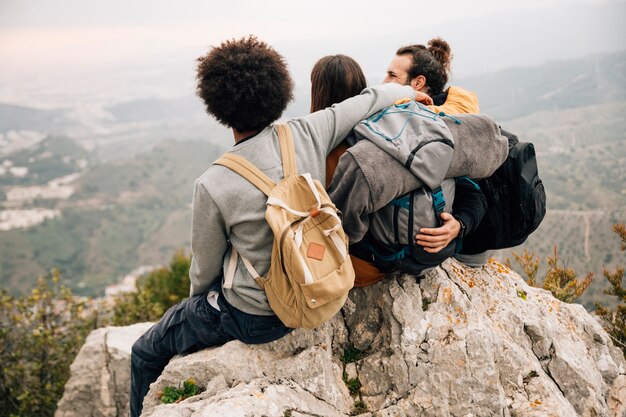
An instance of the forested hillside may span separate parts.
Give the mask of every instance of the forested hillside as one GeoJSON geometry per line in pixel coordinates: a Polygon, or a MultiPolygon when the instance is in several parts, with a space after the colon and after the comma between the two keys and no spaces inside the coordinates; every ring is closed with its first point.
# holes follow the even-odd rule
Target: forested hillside
{"type": "MultiPolygon", "coordinates": [[[[66,200],[51,199],[26,203],[39,206],[46,204],[60,209],[60,216],[25,229],[21,228],[0,232],[0,275],[2,286],[14,292],[29,290],[39,275],[56,266],[62,270],[64,282],[82,294],[100,294],[106,285],[114,282],[137,266],[147,264],[165,264],[177,248],[188,248],[190,225],[190,206],[194,181],[223,150],[206,142],[192,142],[168,141],[158,145],[148,152],[127,160],[98,164],[85,170],[72,184],[76,191],[66,200]]],[[[66,170],[59,168],[58,175],[65,174],[66,170]]],[[[43,147],[49,142],[44,140],[43,147]]]]}

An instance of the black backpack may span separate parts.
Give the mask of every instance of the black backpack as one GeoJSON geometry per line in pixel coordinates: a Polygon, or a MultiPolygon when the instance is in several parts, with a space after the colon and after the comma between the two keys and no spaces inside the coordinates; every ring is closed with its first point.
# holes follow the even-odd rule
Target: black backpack
{"type": "Polygon", "coordinates": [[[509,139],[509,154],[504,163],[488,178],[478,181],[481,188],[487,199],[487,211],[482,221],[474,232],[463,239],[461,254],[477,254],[489,249],[498,249],[514,247],[523,243],[531,233],[537,229],[546,214],[546,197],[543,184],[538,175],[537,163],[534,145],[528,142],[520,142],[516,136],[502,129],[502,134],[509,139]]]}

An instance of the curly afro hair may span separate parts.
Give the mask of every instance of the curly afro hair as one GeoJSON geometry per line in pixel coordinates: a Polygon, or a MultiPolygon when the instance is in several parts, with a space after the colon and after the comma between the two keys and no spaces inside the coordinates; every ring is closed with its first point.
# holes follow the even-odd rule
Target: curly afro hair
{"type": "Polygon", "coordinates": [[[267,44],[252,36],[225,41],[220,46],[212,48],[208,54],[197,59],[197,95],[204,101],[208,113],[212,115],[221,123],[242,132],[260,130],[279,118],[289,102],[293,99],[293,83],[284,58],[267,44]]]}

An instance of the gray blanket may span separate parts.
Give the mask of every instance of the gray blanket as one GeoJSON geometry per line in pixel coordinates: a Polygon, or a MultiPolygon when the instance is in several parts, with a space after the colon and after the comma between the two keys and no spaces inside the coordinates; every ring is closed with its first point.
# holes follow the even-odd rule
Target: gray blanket
{"type": "MultiPolygon", "coordinates": [[[[408,170],[396,159],[368,140],[361,140],[349,149],[340,159],[329,189],[329,196],[343,213],[344,228],[350,237],[352,243],[358,242],[369,229],[369,215],[389,204],[393,199],[423,186],[420,180],[408,170]]],[[[504,161],[508,154],[508,139],[501,135],[499,126],[491,117],[484,115],[460,115],[455,117],[461,121],[459,125],[449,118],[444,119],[454,138],[455,146],[451,162],[445,178],[451,178],[466,175],[471,178],[478,179],[490,176],[504,161]]]]}
{"type": "Polygon", "coordinates": [[[451,163],[447,173],[447,178],[457,177],[465,175],[474,179],[488,178],[505,160],[508,154],[508,141],[506,137],[502,136],[498,124],[490,117],[486,115],[456,115],[455,118],[459,120],[461,125],[448,118],[443,119],[450,130],[455,140],[455,146],[451,163]]]}

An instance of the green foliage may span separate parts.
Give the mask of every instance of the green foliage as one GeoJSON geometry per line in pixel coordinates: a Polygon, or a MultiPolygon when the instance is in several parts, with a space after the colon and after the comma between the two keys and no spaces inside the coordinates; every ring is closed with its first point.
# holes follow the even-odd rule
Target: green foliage
{"type": "MultiPolygon", "coordinates": [[[[626,358],[626,290],[623,285],[624,271],[624,267],[619,267],[613,273],[605,269],[602,275],[607,279],[612,287],[604,293],[617,297],[619,304],[614,308],[610,308],[597,303],[595,305],[596,309],[596,313],[602,320],[605,328],[617,346],[621,348],[626,358]]],[[[623,224],[614,224],[613,231],[621,237],[621,250],[626,251],[626,226],[623,224]]]]}
{"type": "MultiPolygon", "coordinates": [[[[616,297],[619,304],[614,308],[595,302],[596,313],[602,320],[604,328],[617,346],[621,348],[626,358],[626,289],[623,285],[624,267],[618,267],[612,273],[604,267],[603,274],[611,288],[605,291],[606,294],[616,297]]],[[[583,280],[579,282],[573,269],[559,266],[557,247],[554,246],[552,257],[548,257],[548,270],[542,285],[544,289],[550,290],[555,297],[566,302],[571,302],[582,295],[592,282],[593,274],[589,273],[583,280]]],[[[525,250],[521,256],[513,253],[515,260],[522,268],[530,285],[538,286],[535,281],[540,259],[535,255],[525,250]]],[[[626,251],[626,225],[622,223],[613,225],[612,229],[621,239],[620,251],[626,251]]]]}
{"type": "Polygon", "coordinates": [[[194,379],[189,379],[185,381],[184,380],[182,388],[169,386],[164,387],[163,391],[158,394],[161,402],[167,404],[177,403],[182,401],[190,397],[198,394],[202,391],[194,379]]]}
{"type": "Polygon", "coordinates": [[[364,413],[368,411],[367,405],[361,400],[356,400],[354,404],[354,407],[350,415],[352,416],[356,416],[364,413]]]}
{"type": "Polygon", "coordinates": [[[77,161],[82,159],[89,160],[90,158],[89,153],[80,145],[75,141],[66,137],[60,136],[58,137],[52,136],[45,139],[40,143],[33,147],[13,153],[8,158],[17,166],[23,166],[28,167],[29,173],[26,177],[18,177],[6,176],[0,177],[0,186],[17,185],[21,186],[40,185],[45,184],[50,180],[81,171],[77,161]]]}
{"type": "Polygon", "coordinates": [[[621,243],[620,250],[622,251],[626,251],[626,225],[622,223],[620,224],[614,224],[613,226],[613,230],[621,239],[621,243]]]}
{"type": "Polygon", "coordinates": [[[137,291],[121,295],[117,299],[114,307],[113,320],[113,325],[124,326],[139,322],[158,320],[166,310],[189,295],[190,282],[188,273],[190,268],[191,258],[181,249],[176,252],[172,258],[169,267],[160,268],[138,279],[136,285],[137,291]]]}
{"type": "Polygon", "coordinates": [[[361,390],[362,384],[358,378],[349,378],[346,369],[345,365],[351,363],[357,362],[364,357],[364,352],[356,348],[352,345],[349,345],[344,351],[341,360],[344,365],[343,380],[350,393],[351,396],[355,398],[354,408],[350,415],[358,415],[367,411],[367,406],[362,400],[361,390]]]}
{"type": "Polygon", "coordinates": [[[362,358],[364,352],[356,348],[352,345],[350,345],[345,349],[343,354],[341,358],[342,363],[346,364],[356,362],[362,358]]]}
{"type": "MultiPolygon", "coordinates": [[[[576,272],[572,268],[560,266],[557,246],[553,247],[553,256],[548,256],[548,268],[541,287],[552,293],[554,297],[562,301],[570,303],[580,297],[589,286],[593,279],[593,273],[588,273],[582,281],[578,281],[576,272]]],[[[526,276],[528,284],[534,286],[539,286],[536,280],[537,273],[539,266],[540,258],[534,254],[525,250],[522,255],[513,254],[516,263],[521,266],[526,276]]],[[[518,291],[518,296],[526,300],[526,293],[522,291],[518,291]]]]}
{"type": "MultiPolygon", "coordinates": [[[[532,286],[536,286],[536,279],[539,266],[540,260],[539,256],[535,256],[535,254],[524,249],[524,253],[520,256],[514,252],[512,253],[514,257],[516,262],[522,267],[525,274],[527,278],[527,283],[532,286]]],[[[510,267],[510,263],[508,266],[510,267]]]]}
{"type": "Polygon", "coordinates": [[[509,256],[515,270],[522,276],[528,277],[528,273],[514,261],[513,251],[521,254],[525,248],[527,253],[540,255],[541,260],[536,277],[540,287],[548,267],[546,260],[548,255],[552,255],[554,245],[557,245],[560,263],[572,268],[584,277],[583,273],[593,272],[595,278],[589,287],[575,302],[583,304],[588,310],[594,310],[594,302],[606,303],[607,296],[603,292],[611,287],[608,281],[602,277],[602,271],[606,268],[612,270],[617,267],[626,265],[626,252],[620,250],[619,238],[612,230],[612,225],[616,223],[622,223],[626,216],[626,208],[621,207],[617,209],[590,211],[572,211],[562,212],[558,210],[549,210],[541,225],[520,248],[499,251],[497,257],[504,259],[509,256]]]}
{"type": "MultiPolygon", "coordinates": [[[[132,207],[116,206],[105,206],[98,210],[86,210],[82,208],[66,208],[61,217],[27,229],[16,229],[0,233],[0,280],[15,293],[28,290],[34,286],[34,277],[44,273],[48,268],[57,267],[65,274],[80,278],[81,284],[76,281],[71,283],[74,292],[83,295],[95,295],[102,292],[106,285],[117,281],[118,277],[123,275],[137,266],[138,258],[136,251],[144,242],[145,237],[160,226],[158,216],[167,216],[167,210],[161,207],[156,199],[146,199],[140,204],[132,207]]],[[[174,249],[168,248],[167,255],[171,254],[174,249]]]]}
{"type": "Polygon", "coordinates": [[[358,378],[355,378],[347,379],[347,377],[345,383],[349,391],[352,396],[357,396],[359,393],[362,386],[358,378]]]}
{"type": "Polygon", "coordinates": [[[39,278],[36,286],[29,295],[14,298],[4,290],[0,291],[0,362],[2,369],[0,376],[0,409],[5,416],[30,416],[45,417],[53,415],[58,401],[62,395],[65,383],[69,377],[69,366],[83,343],[86,336],[94,326],[95,318],[88,315],[85,310],[85,304],[74,297],[69,289],[59,285],[60,276],[58,271],[54,270],[47,275],[39,278]]]}

